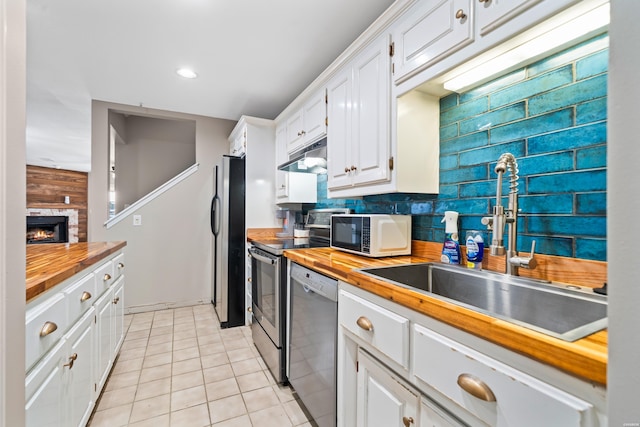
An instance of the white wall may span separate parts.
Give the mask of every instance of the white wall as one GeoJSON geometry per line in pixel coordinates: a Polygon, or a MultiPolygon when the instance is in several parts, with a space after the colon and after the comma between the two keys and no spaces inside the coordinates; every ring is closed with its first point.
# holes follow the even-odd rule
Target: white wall
{"type": "Polygon", "coordinates": [[[92,171],[89,175],[89,241],[127,240],[125,306],[128,311],[138,311],[210,301],[211,292],[212,242],[209,214],[211,198],[213,193],[213,167],[218,159],[229,150],[228,136],[235,125],[233,121],[159,111],[94,101],[92,105],[92,171]],[[107,118],[109,108],[136,114],[151,114],[155,117],[177,118],[196,121],[196,162],[200,164],[197,172],[134,213],[142,216],[142,226],[134,227],[130,217],[107,229],[103,226],[107,218],[107,118]]]}
{"type": "Polygon", "coordinates": [[[637,103],[640,98],[640,87],[638,83],[640,31],[635,14],[638,8],[638,2],[634,0],[612,0],[611,5],[612,16],[610,30],[610,58],[608,100],[607,193],[607,215],[609,314],[608,403],[609,426],[640,426],[640,408],[638,394],[640,383],[640,366],[638,362],[640,351],[640,319],[638,312],[640,301],[640,263],[638,258],[637,223],[640,212],[640,169],[638,165],[640,158],[640,123],[637,103]]]}
{"type": "MultiPolygon", "coordinates": [[[[125,205],[131,204],[163,184],[195,163],[196,154],[195,139],[195,120],[169,120],[129,115],[125,118],[126,134],[125,144],[116,144],[116,212],[122,211],[125,205]]],[[[111,117],[119,115],[112,113],[111,117]]]]}
{"type": "Polygon", "coordinates": [[[0,0],[0,85],[0,427],[11,427],[24,425],[25,322],[25,226],[26,187],[25,131],[26,69],[25,0],[0,0]]]}

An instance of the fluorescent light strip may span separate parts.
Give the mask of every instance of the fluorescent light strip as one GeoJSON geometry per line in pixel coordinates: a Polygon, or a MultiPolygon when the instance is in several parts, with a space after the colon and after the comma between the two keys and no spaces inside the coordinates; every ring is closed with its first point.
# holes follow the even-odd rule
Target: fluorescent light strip
{"type": "Polygon", "coordinates": [[[546,32],[511,49],[502,53],[487,61],[449,80],[445,81],[443,85],[445,89],[456,92],[460,92],[480,82],[486,81],[492,76],[509,71],[528,62],[533,58],[542,57],[545,53],[561,46],[604,27],[609,24],[609,4],[607,3],[594,9],[546,32]]]}

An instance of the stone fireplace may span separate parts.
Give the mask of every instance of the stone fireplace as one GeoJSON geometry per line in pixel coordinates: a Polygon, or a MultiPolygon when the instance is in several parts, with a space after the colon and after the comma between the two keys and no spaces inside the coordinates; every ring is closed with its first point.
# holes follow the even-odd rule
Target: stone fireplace
{"type": "Polygon", "coordinates": [[[27,215],[26,244],[45,243],[78,243],[78,211],[74,209],[27,209],[27,215]]]}

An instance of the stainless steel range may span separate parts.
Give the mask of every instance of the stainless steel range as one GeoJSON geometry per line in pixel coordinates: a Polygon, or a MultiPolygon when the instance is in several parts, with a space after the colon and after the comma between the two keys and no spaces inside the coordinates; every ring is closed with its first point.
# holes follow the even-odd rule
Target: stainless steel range
{"type": "Polygon", "coordinates": [[[283,250],[317,247],[328,247],[330,242],[330,218],[332,214],[348,213],[350,209],[320,209],[308,211],[304,227],[309,230],[309,238],[287,238],[254,240],[249,250],[252,266],[252,335],[254,343],[278,384],[288,382],[286,371],[287,337],[287,321],[288,281],[287,264],[283,256],[283,250]]]}

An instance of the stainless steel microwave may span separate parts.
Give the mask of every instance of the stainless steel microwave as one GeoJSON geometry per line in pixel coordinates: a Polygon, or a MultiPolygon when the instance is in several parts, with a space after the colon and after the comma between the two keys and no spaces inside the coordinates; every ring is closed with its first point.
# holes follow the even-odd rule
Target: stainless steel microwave
{"type": "Polygon", "coordinates": [[[331,215],[331,247],[340,250],[370,257],[380,257],[402,255],[409,255],[411,251],[411,215],[363,214],[331,215]]]}

